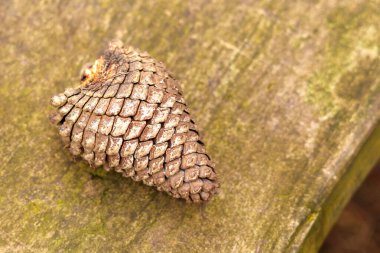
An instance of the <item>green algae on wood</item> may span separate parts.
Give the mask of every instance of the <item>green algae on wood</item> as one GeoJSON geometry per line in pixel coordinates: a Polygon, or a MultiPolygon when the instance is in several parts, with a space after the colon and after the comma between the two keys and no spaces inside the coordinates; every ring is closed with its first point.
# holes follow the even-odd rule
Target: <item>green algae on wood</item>
{"type": "MultiPolygon", "coordinates": [[[[371,167],[371,162],[349,166],[366,142],[379,137],[370,133],[379,124],[380,102],[379,52],[380,1],[321,1],[317,3],[280,1],[192,1],[161,1],[106,1],[91,4],[78,1],[38,2],[7,2],[0,6],[3,27],[0,31],[0,134],[0,215],[0,251],[22,252],[107,251],[126,252],[203,252],[279,252],[316,251],[343,206],[371,167]],[[81,161],[74,161],[63,149],[54,128],[48,123],[49,97],[78,81],[79,71],[84,64],[93,60],[110,39],[115,38],[147,51],[156,58],[163,61],[180,80],[191,111],[205,136],[207,147],[215,161],[223,188],[221,194],[206,206],[190,206],[113,173],[94,171],[81,161]],[[338,204],[331,205],[334,198],[341,199],[338,204]]],[[[363,150],[375,160],[380,155],[364,146],[363,150]]]]}

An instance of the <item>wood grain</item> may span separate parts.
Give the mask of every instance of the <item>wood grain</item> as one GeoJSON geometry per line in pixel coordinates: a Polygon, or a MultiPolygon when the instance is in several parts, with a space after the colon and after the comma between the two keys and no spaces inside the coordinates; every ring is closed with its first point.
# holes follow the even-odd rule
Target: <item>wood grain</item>
{"type": "Polygon", "coordinates": [[[0,216],[0,251],[23,252],[185,252],[315,252],[346,202],[379,157],[380,144],[378,131],[371,134],[380,121],[380,4],[379,0],[265,1],[196,0],[192,1],[121,1],[53,1],[9,1],[0,5],[0,116],[0,216]],[[154,57],[163,61],[181,81],[185,97],[202,133],[208,150],[216,164],[222,187],[222,193],[206,206],[189,205],[113,173],[90,169],[84,162],[72,160],[62,146],[55,129],[48,122],[50,96],[78,83],[81,66],[95,58],[109,40],[116,38],[147,51],[154,57]],[[367,140],[367,148],[360,151],[367,140]]]}

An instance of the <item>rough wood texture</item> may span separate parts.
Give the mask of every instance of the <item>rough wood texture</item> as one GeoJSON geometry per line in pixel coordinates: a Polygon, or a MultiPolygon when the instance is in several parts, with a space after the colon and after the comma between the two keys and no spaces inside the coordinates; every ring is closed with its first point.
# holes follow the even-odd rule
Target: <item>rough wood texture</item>
{"type": "Polygon", "coordinates": [[[315,252],[344,204],[379,156],[379,129],[371,135],[380,119],[380,2],[363,0],[324,0],[313,3],[309,1],[178,1],[106,1],[87,3],[80,1],[33,2],[7,1],[0,5],[0,116],[0,216],[0,252],[110,252],[185,252],[280,252],[315,252]],[[124,178],[117,174],[91,170],[84,162],[74,162],[63,148],[55,130],[48,122],[49,97],[77,82],[81,65],[92,60],[111,38],[117,38],[149,52],[158,59],[164,61],[182,82],[185,97],[202,132],[209,151],[216,163],[223,192],[206,206],[193,206],[173,199],[148,187],[124,178]]]}

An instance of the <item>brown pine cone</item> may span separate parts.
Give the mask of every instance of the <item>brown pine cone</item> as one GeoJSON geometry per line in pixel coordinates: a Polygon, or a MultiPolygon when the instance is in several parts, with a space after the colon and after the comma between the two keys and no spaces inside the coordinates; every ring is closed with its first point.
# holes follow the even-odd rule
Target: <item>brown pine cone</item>
{"type": "Polygon", "coordinates": [[[53,123],[58,125],[60,134],[65,145],[73,155],[83,157],[92,167],[102,166],[107,170],[113,169],[136,181],[142,181],[147,185],[156,187],[160,191],[164,191],[176,198],[182,198],[191,202],[200,202],[209,200],[219,189],[214,166],[206,152],[195,125],[191,118],[177,81],[166,69],[163,63],[156,61],[149,54],[130,47],[125,47],[119,42],[111,42],[101,57],[91,66],[84,70],[80,87],[67,89],[64,93],[52,97],[52,105],[59,109],[51,118],[53,123]]]}

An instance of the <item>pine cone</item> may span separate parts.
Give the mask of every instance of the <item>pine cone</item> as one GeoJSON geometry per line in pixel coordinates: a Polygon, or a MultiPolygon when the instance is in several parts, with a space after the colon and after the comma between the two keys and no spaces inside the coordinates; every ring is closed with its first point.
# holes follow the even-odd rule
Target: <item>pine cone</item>
{"type": "Polygon", "coordinates": [[[124,47],[121,43],[111,42],[101,57],[91,66],[84,70],[80,87],[67,89],[64,93],[52,97],[52,105],[58,108],[51,118],[52,122],[59,126],[59,132],[65,145],[74,156],[80,156],[94,167],[102,166],[107,170],[113,169],[126,177],[130,177],[136,181],[142,181],[147,185],[156,187],[160,191],[164,191],[176,198],[182,198],[190,202],[200,202],[209,200],[219,189],[214,166],[206,152],[194,122],[191,118],[177,81],[161,62],[156,61],[149,54],[130,47],[124,47]]]}

